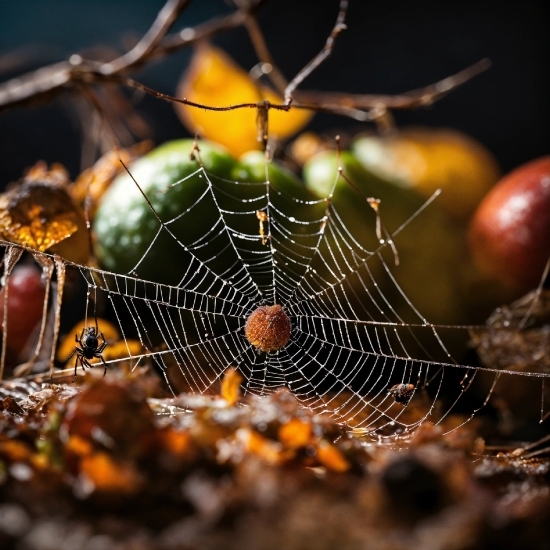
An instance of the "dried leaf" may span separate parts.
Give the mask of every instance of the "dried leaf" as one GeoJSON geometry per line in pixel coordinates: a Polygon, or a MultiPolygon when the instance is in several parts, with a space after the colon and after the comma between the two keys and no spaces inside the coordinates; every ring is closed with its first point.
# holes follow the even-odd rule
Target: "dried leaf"
{"type": "MultiPolygon", "coordinates": [[[[279,105],[283,102],[282,98],[266,87],[258,84],[228,56],[222,51],[209,45],[204,45],[197,49],[189,69],[184,75],[178,87],[178,96],[193,102],[211,106],[226,106],[244,103],[254,103],[265,100],[279,105]]],[[[261,149],[263,145],[258,141],[257,110],[250,108],[221,112],[204,110],[179,103],[176,108],[181,119],[192,132],[198,131],[206,138],[224,145],[233,155],[238,156],[250,150],[261,149]]],[[[269,114],[269,136],[283,140],[300,130],[310,119],[313,114],[304,110],[292,109],[287,112],[270,109],[269,114]]]]}
{"type": "Polygon", "coordinates": [[[234,405],[238,401],[240,394],[240,385],[243,380],[243,378],[235,368],[230,367],[226,372],[221,382],[221,396],[227,401],[229,405],[234,405]]]}
{"type": "Polygon", "coordinates": [[[169,452],[176,455],[184,455],[188,453],[192,445],[192,440],[191,435],[187,432],[178,431],[170,427],[162,432],[162,442],[165,449],[169,452]]]}
{"type": "Polygon", "coordinates": [[[28,446],[24,443],[19,441],[13,440],[6,441],[0,441],[0,457],[5,458],[12,462],[22,462],[29,459],[31,455],[31,451],[28,446]]]}
{"type": "Polygon", "coordinates": [[[142,478],[139,473],[132,464],[114,459],[106,453],[100,452],[83,458],[81,462],[81,475],[83,475],[87,485],[91,484],[90,490],[124,493],[133,493],[138,491],[142,482],[142,478]]]}
{"type": "Polygon", "coordinates": [[[311,424],[302,421],[296,418],[293,418],[284,424],[279,428],[278,437],[281,443],[288,448],[295,449],[306,446],[311,443],[312,433],[312,429],[311,424]]]}
{"type": "Polygon", "coordinates": [[[244,444],[247,451],[257,455],[264,460],[272,464],[279,464],[287,457],[282,451],[280,443],[265,438],[255,431],[249,429],[243,428],[238,430],[237,435],[238,439],[244,444]]]}
{"type": "Polygon", "coordinates": [[[85,231],[85,221],[82,214],[73,202],[66,189],[67,179],[65,170],[57,164],[48,172],[41,162],[31,169],[22,182],[15,185],[0,197],[0,238],[43,252],[50,249],[70,237],[80,229],[82,234],[74,243],[72,254],[65,254],[60,251],[54,251],[73,261],[84,263],[88,257],[88,241],[85,231]]]}
{"type": "Polygon", "coordinates": [[[317,448],[317,453],[316,457],[319,462],[328,469],[337,472],[345,472],[350,468],[350,464],[338,449],[338,448],[325,440],[321,440],[317,448]]]}

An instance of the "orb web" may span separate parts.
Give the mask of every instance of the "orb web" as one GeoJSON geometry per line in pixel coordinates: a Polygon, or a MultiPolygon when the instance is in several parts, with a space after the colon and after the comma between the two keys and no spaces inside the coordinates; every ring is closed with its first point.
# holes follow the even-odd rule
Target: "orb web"
{"type": "MultiPolygon", "coordinates": [[[[283,386],[293,392],[304,407],[328,414],[348,427],[382,435],[388,427],[408,432],[426,420],[441,423],[464,399],[475,378],[483,375],[490,380],[484,395],[469,400],[465,422],[486,405],[500,377],[515,376],[535,380],[544,393],[545,373],[508,371],[458,363],[450,350],[457,338],[467,341],[472,326],[436,326],[421,315],[422,304],[412,304],[396,281],[394,258],[389,238],[370,250],[361,234],[375,232],[373,219],[361,228],[346,226],[346,212],[336,209],[330,197],[310,201],[292,196],[275,181],[270,181],[267,160],[264,181],[255,183],[223,179],[209,172],[197,161],[197,170],[180,181],[167,183],[170,187],[200,182],[201,192],[172,217],[158,222],[157,231],[143,256],[128,273],[120,274],[64,262],[68,274],[79,274],[88,290],[80,305],[72,303],[89,314],[99,303],[109,308],[124,340],[139,339],[145,351],[124,358],[106,361],[110,367],[128,358],[135,367],[152,361],[174,394],[184,391],[203,393],[215,391],[226,369],[236,367],[244,377],[243,391],[261,397],[283,386]],[[280,346],[271,346],[267,352],[245,335],[245,324],[254,311],[279,304],[290,321],[290,335],[280,346]],[[151,254],[159,255],[172,279],[169,284],[150,281],[140,275],[151,254]],[[405,412],[415,398],[426,403],[423,414],[412,417],[405,412]],[[177,247],[178,258],[161,255],[166,241],[177,247]],[[408,392],[396,402],[396,387],[408,392]],[[199,233],[185,230],[200,227],[199,233]]],[[[407,218],[393,235],[410,230],[407,218]]],[[[373,211],[365,203],[365,220],[373,211]]],[[[340,176],[335,170],[334,186],[340,176]]]]}

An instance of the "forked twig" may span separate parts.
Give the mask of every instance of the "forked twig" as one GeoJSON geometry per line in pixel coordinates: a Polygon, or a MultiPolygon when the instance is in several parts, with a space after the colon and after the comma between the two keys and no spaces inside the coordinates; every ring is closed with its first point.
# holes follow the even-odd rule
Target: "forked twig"
{"type": "Polygon", "coordinates": [[[340,6],[338,16],[335,24],[323,48],[291,81],[287,86],[284,93],[285,104],[289,105],[292,101],[292,96],[294,91],[325,59],[329,57],[332,52],[336,38],[346,27],[345,22],[348,6],[348,0],[340,0],[340,6]]]}
{"type": "Polygon", "coordinates": [[[166,34],[182,11],[190,4],[192,0],[168,0],[157,16],[153,24],[147,32],[137,44],[129,52],[109,63],[104,64],[101,68],[102,74],[115,74],[128,71],[128,70],[146,60],[149,55],[153,54],[162,41],[166,34]]]}

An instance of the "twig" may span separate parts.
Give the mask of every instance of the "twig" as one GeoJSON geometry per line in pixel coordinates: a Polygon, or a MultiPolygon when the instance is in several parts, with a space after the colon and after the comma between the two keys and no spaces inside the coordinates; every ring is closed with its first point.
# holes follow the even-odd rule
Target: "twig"
{"type": "Polygon", "coordinates": [[[334,45],[336,39],[342,30],[346,29],[345,21],[348,5],[348,0],[340,0],[340,6],[338,16],[334,27],[326,42],[324,47],[291,81],[286,88],[284,94],[285,104],[289,105],[292,101],[292,96],[294,91],[304,79],[312,73],[325,59],[329,57],[332,52],[334,45]]]}
{"type": "Polygon", "coordinates": [[[288,84],[287,80],[276,65],[265,41],[264,37],[258,24],[255,18],[252,14],[248,14],[244,21],[244,25],[248,33],[258,59],[264,64],[268,64],[270,66],[270,70],[267,75],[277,91],[282,95],[284,94],[288,84]]]}
{"type": "Polygon", "coordinates": [[[317,105],[323,103],[328,103],[345,108],[368,109],[384,107],[390,109],[410,109],[429,106],[469,80],[487,70],[491,65],[490,60],[485,58],[459,72],[427,86],[396,95],[352,94],[337,92],[296,92],[295,99],[303,104],[317,105]]]}
{"type": "MultiPolygon", "coordinates": [[[[68,61],[53,64],[28,73],[0,84],[0,112],[19,106],[29,106],[48,101],[64,91],[84,87],[88,87],[94,84],[108,81],[117,83],[121,76],[169,53],[215,35],[241,26],[250,12],[254,13],[265,0],[260,0],[251,3],[248,7],[223,17],[210,20],[192,29],[184,29],[180,32],[165,36],[158,42],[159,33],[156,37],[156,45],[153,49],[143,47],[142,55],[137,55],[136,47],[127,54],[111,62],[103,63],[84,59],[78,55],[71,56],[68,61]]],[[[160,30],[159,15],[155,23],[146,36],[156,28],[156,32],[167,30],[168,20],[160,30]]],[[[163,11],[165,18],[169,16],[172,25],[172,16],[163,11]]],[[[173,1],[169,0],[168,4],[174,8],[173,1]]],[[[145,37],[139,42],[144,43],[145,37]]]]}
{"type": "Polygon", "coordinates": [[[373,121],[389,109],[411,109],[430,105],[490,66],[490,61],[484,59],[456,74],[423,88],[397,95],[350,94],[339,92],[296,91],[297,86],[331,54],[337,37],[344,28],[348,4],[348,0],[341,0],[337,21],[322,50],[287,84],[284,76],[274,63],[259,27],[253,15],[266,0],[252,0],[240,2],[238,11],[223,17],[210,20],[193,28],[187,28],[177,33],[165,35],[176,19],[191,0],[168,0],[149,30],[134,48],[117,59],[105,63],[83,59],[78,55],[72,55],[69,61],[54,64],[0,84],[0,112],[15,107],[48,101],[63,91],[72,90],[82,93],[90,100],[89,90],[95,85],[108,83],[136,88],[161,99],[211,111],[227,111],[244,108],[286,110],[296,108],[347,116],[360,121],[373,121]],[[243,25],[248,31],[253,45],[260,60],[271,65],[269,76],[276,89],[284,95],[284,104],[267,104],[263,101],[223,106],[209,106],[158,92],[128,77],[127,73],[176,50],[243,25]]]}
{"type": "Polygon", "coordinates": [[[166,34],[182,11],[190,4],[192,0],[168,0],[157,16],[152,26],[134,48],[122,56],[109,63],[103,64],[100,71],[104,74],[116,74],[127,71],[136,65],[138,65],[154,52],[157,47],[162,41],[166,34]]]}

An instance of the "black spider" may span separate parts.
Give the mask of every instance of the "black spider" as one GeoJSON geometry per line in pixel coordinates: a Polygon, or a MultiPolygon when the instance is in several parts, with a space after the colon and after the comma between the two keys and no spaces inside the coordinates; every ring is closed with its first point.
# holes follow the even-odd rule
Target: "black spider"
{"type": "Polygon", "coordinates": [[[68,361],[77,353],[75,364],[75,375],[73,383],[77,375],[77,369],[79,362],[83,370],[87,367],[91,369],[94,365],[90,364],[88,360],[95,358],[99,358],[103,364],[104,368],[104,377],[107,370],[107,366],[102,356],[103,351],[107,345],[103,334],[98,332],[98,327],[92,327],[86,328],[84,327],[80,335],[81,336],[75,335],[75,340],[81,347],[77,345],[67,360],[68,361]],[[100,345],[99,341],[100,337],[103,341],[100,345]]]}

